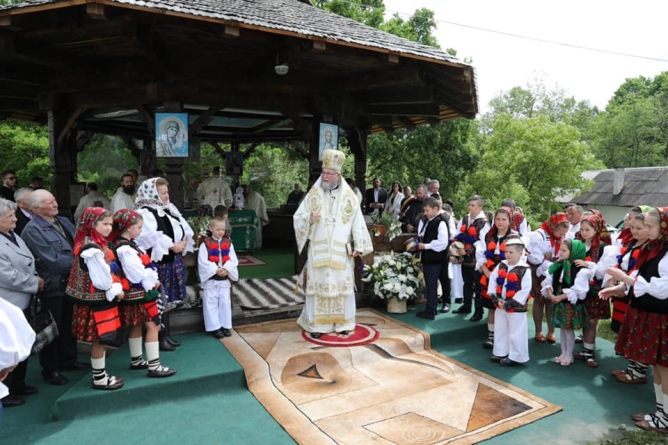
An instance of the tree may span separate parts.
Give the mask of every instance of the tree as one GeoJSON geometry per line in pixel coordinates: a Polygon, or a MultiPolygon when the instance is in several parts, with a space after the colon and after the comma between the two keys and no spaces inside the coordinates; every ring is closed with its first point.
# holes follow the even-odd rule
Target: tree
{"type": "Polygon", "coordinates": [[[476,171],[470,176],[465,188],[469,194],[478,194],[491,201],[495,209],[504,198],[511,197],[524,209],[525,213],[536,218],[534,222],[543,220],[553,211],[555,199],[560,195],[581,191],[587,185],[580,175],[583,170],[602,168],[601,164],[596,161],[588,145],[580,140],[580,135],[577,129],[565,123],[550,121],[547,116],[518,119],[506,114],[497,118],[485,143],[481,160],[476,171]]]}
{"type": "Polygon", "coordinates": [[[26,186],[33,176],[39,176],[45,179],[47,185],[50,177],[49,146],[47,128],[27,121],[12,120],[0,121],[0,163],[3,167],[2,170],[15,170],[19,179],[19,186],[26,186]]]}

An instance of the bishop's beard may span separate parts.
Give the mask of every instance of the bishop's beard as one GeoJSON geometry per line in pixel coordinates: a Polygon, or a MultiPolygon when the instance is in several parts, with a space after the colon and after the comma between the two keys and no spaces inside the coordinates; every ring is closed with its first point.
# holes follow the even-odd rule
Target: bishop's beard
{"type": "Polygon", "coordinates": [[[320,183],[321,188],[326,191],[331,191],[339,187],[340,183],[340,178],[327,183],[326,183],[322,181],[320,183]]]}

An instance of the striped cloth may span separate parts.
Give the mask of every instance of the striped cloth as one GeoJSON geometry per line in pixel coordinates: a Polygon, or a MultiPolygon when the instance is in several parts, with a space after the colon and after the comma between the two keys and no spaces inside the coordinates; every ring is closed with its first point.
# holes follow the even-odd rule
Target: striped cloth
{"type": "Polygon", "coordinates": [[[305,300],[303,288],[300,286],[297,294],[295,291],[296,284],[299,276],[265,279],[240,279],[233,287],[232,294],[242,308],[249,309],[274,308],[303,304],[305,300]]]}

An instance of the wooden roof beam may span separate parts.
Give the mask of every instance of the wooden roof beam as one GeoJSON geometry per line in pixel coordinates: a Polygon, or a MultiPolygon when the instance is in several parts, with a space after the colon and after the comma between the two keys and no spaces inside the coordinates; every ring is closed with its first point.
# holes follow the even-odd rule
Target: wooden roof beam
{"type": "Polygon", "coordinates": [[[366,111],[373,116],[418,116],[420,117],[427,116],[439,118],[439,108],[437,105],[429,104],[413,104],[411,105],[373,105],[366,107],[366,111]]]}
{"type": "Polygon", "coordinates": [[[411,129],[415,128],[416,126],[408,117],[404,116],[398,116],[398,120],[403,124],[405,128],[410,130],[411,129]]]}
{"type": "Polygon", "coordinates": [[[86,14],[94,20],[107,20],[107,17],[105,15],[105,5],[98,3],[88,3],[86,6],[86,14]]]}
{"type": "Polygon", "coordinates": [[[433,88],[429,87],[421,87],[417,86],[415,87],[396,89],[376,89],[365,92],[356,97],[357,101],[368,105],[373,105],[410,104],[415,104],[430,103],[434,102],[434,95],[433,88]]]}

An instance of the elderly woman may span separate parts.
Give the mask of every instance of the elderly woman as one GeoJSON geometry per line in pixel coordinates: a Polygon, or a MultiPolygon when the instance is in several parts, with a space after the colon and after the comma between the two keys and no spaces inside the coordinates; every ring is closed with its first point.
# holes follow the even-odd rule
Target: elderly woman
{"type": "MultiPolygon", "coordinates": [[[[18,308],[28,315],[31,299],[33,295],[43,288],[44,280],[37,276],[35,269],[35,260],[31,252],[21,238],[14,233],[17,220],[15,213],[17,209],[16,204],[8,200],[0,198],[0,241],[0,297],[18,308]]],[[[9,407],[21,405],[26,401],[20,396],[35,394],[37,389],[25,384],[27,368],[27,359],[18,364],[14,370],[8,375],[4,383],[9,390],[9,394],[1,400],[3,407],[9,407]]]]}
{"type": "Polygon", "coordinates": [[[183,257],[186,253],[194,251],[193,231],[177,209],[169,200],[168,182],[164,178],[156,177],[145,180],[140,186],[136,194],[136,212],[143,217],[144,225],[141,233],[136,240],[138,246],[148,253],[153,261],[157,264],[159,280],[167,297],[167,306],[162,316],[162,323],[165,327],[160,333],[160,351],[173,351],[180,343],[170,337],[169,309],[174,308],[187,299],[186,286],[186,272],[183,257]]]}

